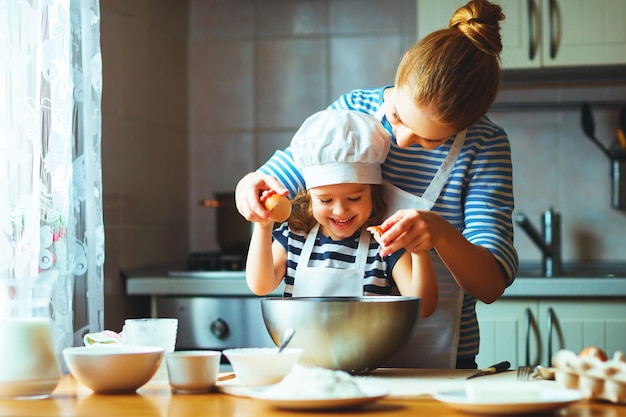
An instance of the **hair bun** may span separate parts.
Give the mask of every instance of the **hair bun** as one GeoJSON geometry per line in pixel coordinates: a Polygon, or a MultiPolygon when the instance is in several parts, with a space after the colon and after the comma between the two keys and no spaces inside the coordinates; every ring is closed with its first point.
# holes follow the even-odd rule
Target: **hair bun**
{"type": "Polygon", "coordinates": [[[505,18],[500,6],[485,0],[473,0],[468,3],[457,10],[449,21],[449,27],[459,29],[478,49],[487,54],[491,55],[498,56],[502,50],[502,43],[500,33],[500,26],[499,22],[505,18]]]}

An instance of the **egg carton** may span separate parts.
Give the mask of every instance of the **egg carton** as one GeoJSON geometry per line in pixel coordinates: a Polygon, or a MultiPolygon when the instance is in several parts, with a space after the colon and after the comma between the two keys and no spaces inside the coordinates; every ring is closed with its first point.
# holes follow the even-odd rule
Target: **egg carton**
{"type": "Polygon", "coordinates": [[[584,398],[592,400],[603,400],[615,403],[626,404],[626,360],[623,352],[615,352],[613,358],[608,360],[594,356],[582,356],[568,350],[560,350],[552,357],[552,363],[555,369],[555,380],[561,386],[578,390],[582,393],[584,398]]]}

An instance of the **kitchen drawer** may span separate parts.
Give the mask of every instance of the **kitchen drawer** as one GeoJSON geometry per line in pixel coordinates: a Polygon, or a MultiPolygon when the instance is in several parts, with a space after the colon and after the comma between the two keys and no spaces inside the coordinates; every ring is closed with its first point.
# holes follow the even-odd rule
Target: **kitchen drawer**
{"type": "Polygon", "coordinates": [[[503,298],[489,305],[479,302],[476,306],[480,329],[480,352],[477,358],[478,366],[484,367],[502,360],[509,360],[513,367],[524,365],[550,365],[552,356],[560,349],[567,349],[577,352],[590,345],[598,346],[612,356],[615,351],[624,351],[626,347],[626,304],[622,298],[589,298],[585,299],[549,298],[523,298],[507,299],[503,298]]]}

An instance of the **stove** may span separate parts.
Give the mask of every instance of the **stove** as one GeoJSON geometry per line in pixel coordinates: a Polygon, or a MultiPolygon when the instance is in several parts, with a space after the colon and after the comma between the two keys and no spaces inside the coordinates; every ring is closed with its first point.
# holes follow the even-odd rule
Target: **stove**
{"type": "Polygon", "coordinates": [[[202,252],[192,253],[188,255],[186,269],[188,271],[243,271],[245,267],[246,254],[242,253],[225,253],[217,251],[212,252],[202,252]]]}

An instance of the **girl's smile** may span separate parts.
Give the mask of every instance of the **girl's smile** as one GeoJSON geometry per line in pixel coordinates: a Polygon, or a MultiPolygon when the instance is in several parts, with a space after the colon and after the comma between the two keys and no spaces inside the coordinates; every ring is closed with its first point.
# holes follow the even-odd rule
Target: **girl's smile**
{"type": "Polygon", "coordinates": [[[350,238],[369,218],[372,211],[372,198],[371,185],[366,184],[344,183],[311,188],[309,192],[311,196],[311,207],[315,218],[318,223],[323,234],[335,240],[350,238]]]}

